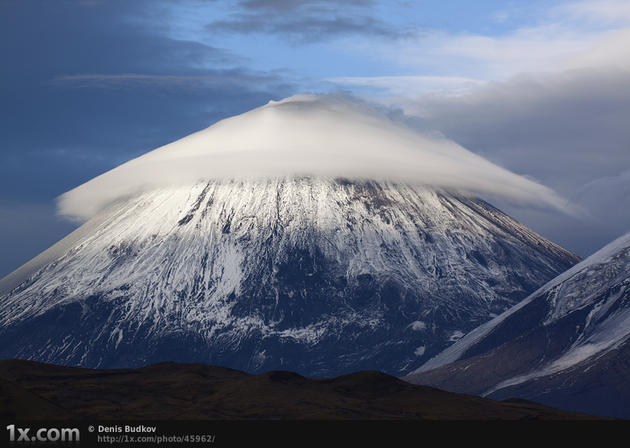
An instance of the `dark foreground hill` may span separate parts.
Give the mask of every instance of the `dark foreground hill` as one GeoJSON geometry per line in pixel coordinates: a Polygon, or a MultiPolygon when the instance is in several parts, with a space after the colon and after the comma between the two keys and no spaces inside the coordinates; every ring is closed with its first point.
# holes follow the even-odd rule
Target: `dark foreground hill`
{"type": "Polygon", "coordinates": [[[558,420],[590,419],[586,415],[565,412],[524,400],[495,401],[474,396],[452,393],[425,386],[416,386],[380,372],[364,371],[328,379],[310,379],[287,371],[272,371],[257,376],[235,370],[198,364],[161,363],[135,369],[120,369],[102,370],[66,367],[21,360],[0,360],[0,419],[126,419],[227,420],[314,419],[327,420],[350,419],[407,420],[521,420],[525,419],[558,420]]]}

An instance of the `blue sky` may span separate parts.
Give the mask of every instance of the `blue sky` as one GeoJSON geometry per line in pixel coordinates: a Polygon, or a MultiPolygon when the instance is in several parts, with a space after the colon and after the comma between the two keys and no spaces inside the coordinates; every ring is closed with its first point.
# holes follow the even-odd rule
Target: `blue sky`
{"type": "Polygon", "coordinates": [[[77,227],[55,215],[56,196],[136,156],[225,118],[300,92],[346,92],[405,117],[410,124],[441,133],[498,164],[549,186],[585,212],[579,219],[547,210],[524,209],[505,204],[498,204],[538,232],[584,256],[630,228],[630,92],[630,2],[623,0],[544,1],[440,1],[182,0],[177,1],[119,0],[4,0],[0,5],[0,47],[3,57],[0,90],[1,135],[0,164],[0,276],[11,271],[77,227]]]}

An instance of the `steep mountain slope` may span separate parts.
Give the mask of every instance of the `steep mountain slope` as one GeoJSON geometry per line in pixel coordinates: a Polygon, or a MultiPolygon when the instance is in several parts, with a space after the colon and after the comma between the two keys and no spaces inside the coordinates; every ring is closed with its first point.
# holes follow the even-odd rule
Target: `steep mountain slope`
{"type": "Polygon", "coordinates": [[[627,374],[630,364],[630,234],[621,237],[550,282],[510,310],[476,329],[439,355],[430,360],[406,379],[418,384],[430,384],[450,390],[478,394],[498,398],[517,396],[572,410],[630,418],[630,381],[627,374]]]}
{"type": "Polygon", "coordinates": [[[0,358],[20,358],[87,367],[131,367],[159,361],[196,361],[257,372],[285,368],[312,376],[328,376],[363,369],[377,369],[399,375],[438,353],[461,335],[507,309],[541,284],[577,262],[578,257],[547,241],[483,201],[466,194],[394,183],[307,177],[241,181],[209,181],[181,187],[158,188],[113,203],[64,240],[0,282],[0,358]]]}

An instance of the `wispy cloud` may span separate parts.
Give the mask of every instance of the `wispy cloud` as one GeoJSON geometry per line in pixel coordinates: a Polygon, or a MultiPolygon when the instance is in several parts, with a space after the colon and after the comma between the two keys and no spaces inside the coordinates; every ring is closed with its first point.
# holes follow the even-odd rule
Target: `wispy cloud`
{"type": "Polygon", "coordinates": [[[364,7],[373,5],[375,0],[348,0],[344,1],[340,0],[243,0],[237,3],[244,9],[253,10],[271,10],[281,12],[295,11],[307,7],[321,7],[323,6],[339,8],[345,5],[364,7]]]}
{"type": "Polygon", "coordinates": [[[358,87],[370,89],[376,94],[400,96],[415,95],[425,93],[444,93],[450,95],[468,91],[486,82],[478,79],[454,76],[408,76],[402,75],[399,76],[334,77],[326,80],[332,83],[349,87],[358,87]]]}
{"type": "Polygon", "coordinates": [[[134,89],[144,87],[152,88],[156,87],[193,89],[204,88],[213,85],[232,85],[245,84],[249,85],[256,84],[278,83],[279,79],[275,76],[262,73],[258,74],[250,73],[244,70],[228,70],[206,75],[184,75],[150,74],[129,73],[125,74],[80,74],[60,76],[54,78],[51,83],[61,86],[68,86],[80,88],[119,88],[124,87],[134,89]]]}
{"type": "Polygon", "coordinates": [[[626,0],[582,0],[560,4],[551,9],[551,13],[558,19],[563,18],[573,20],[581,20],[593,23],[601,23],[609,25],[621,24],[626,26],[630,20],[630,3],[626,0]]]}
{"type": "MultiPolygon", "coordinates": [[[[351,51],[388,62],[408,76],[416,73],[427,76],[461,77],[486,80],[506,80],[513,76],[524,74],[543,73],[597,66],[630,66],[627,49],[630,45],[630,2],[615,0],[591,1],[564,4],[542,11],[536,23],[517,26],[498,34],[458,32],[427,28],[416,31],[395,42],[369,40],[349,42],[351,51]]],[[[502,10],[496,12],[507,21],[510,13],[502,10]]]]}
{"type": "Polygon", "coordinates": [[[215,20],[204,27],[210,33],[260,34],[275,35],[290,39],[294,43],[306,43],[329,40],[333,38],[356,35],[373,36],[380,38],[398,38],[410,35],[409,31],[392,26],[383,21],[372,10],[375,2],[357,0],[345,2],[336,1],[288,0],[250,0],[237,3],[238,9],[222,19],[215,20]]]}
{"type": "Polygon", "coordinates": [[[519,29],[507,35],[498,37],[472,34],[454,34],[437,31],[426,32],[414,39],[406,39],[394,47],[386,42],[375,44],[355,44],[355,50],[367,53],[376,54],[381,58],[389,61],[407,72],[416,71],[425,75],[453,77],[454,76],[488,80],[504,80],[519,74],[556,71],[580,68],[595,65],[630,65],[630,59],[627,55],[630,33],[628,29],[584,32],[580,30],[568,28],[559,24],[549,24],[543,26],[519,29]]]}

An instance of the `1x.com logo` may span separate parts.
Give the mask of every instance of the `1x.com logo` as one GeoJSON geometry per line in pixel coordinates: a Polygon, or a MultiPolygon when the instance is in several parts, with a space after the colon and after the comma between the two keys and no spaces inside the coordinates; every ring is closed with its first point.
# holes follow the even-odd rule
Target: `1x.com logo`
{"type": "Polygon", "coordinates": [[[80,441],[80,432],[78,428],[40,428],[32,432],[31,433],[31,428],[21,428],[17,427],[13,424],[6,426],[6,428],[9,433],[9,442],[76,442],[80,441]]]}

